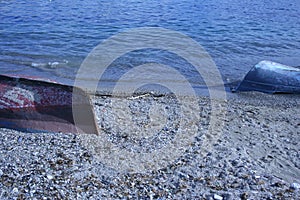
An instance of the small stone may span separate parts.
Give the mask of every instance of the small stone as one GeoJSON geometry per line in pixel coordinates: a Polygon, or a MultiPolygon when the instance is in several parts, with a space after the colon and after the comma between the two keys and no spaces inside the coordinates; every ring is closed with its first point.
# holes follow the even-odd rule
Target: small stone
{"type": "Polygon", "coordinates": [[[233,160],[232,163],[233,166],[237,166],[239,163],[239,161],[235,160],[233,160]]]}
{"type": "Polygon", "coordinates": [[[232,199],[232,195],[228,193],[229,194],[224,194],[222,195],[224,199],[225,200],[231,200],[232,199]]]}
{"type": "Polygon", "coordinates": [[[22,143],[23,139],[24,138],[20,137],[18,139],[18,143],[22,143]]]}
{"type": "Polygon", "coordinates": [[[4,174],[2,170],[0,168],[0,177],[4,174]]]}
{"type": "Polygon", "coordinates": [[[50,180],[54,179],[53,178],[53,176],[49,174],[48,173],[47,178],[50,180]]]}
{"type": "Polygon", "coordinates": [[[290,185],[290,189],[295,190],[299,190],[300,188],[300,184],[298,183],[293,183],[290,185]]]}
{"type": "Polygon", "coordinates": [[[214,200],[213,196],[211,194],[207,195],[208,194],[204,195],[204,198],[207,200],[214,200]]]}
{"type": "Polygon", "coordinates": [[[223,200],[223,197],[216,194],[213,195],[215,196],[213,196],[215,200],[223,200]]]}
{"type": "Polygon", "coordinates": [[[242,200],[247,200],[249,196],[250,195],[246,192],[242,194],[241,197],[242,200]]]}
{"type": "Polygon", "coordinates": [[[13,188],[12,193],[17,194],[19,192],[18,189],[19,188],[13,188]]]}

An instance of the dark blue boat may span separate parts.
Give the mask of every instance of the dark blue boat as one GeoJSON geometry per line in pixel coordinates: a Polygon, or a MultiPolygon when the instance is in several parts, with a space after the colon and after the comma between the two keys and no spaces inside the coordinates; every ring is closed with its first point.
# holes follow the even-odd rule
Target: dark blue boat
{"type": "Polygon", "coordinates": [[[269,61],[261,61],[251,69],[245,77],[242,82],[240,82],[238,86],[232,90],[232,92],[249,91],[257,91],[261,92],[274,94],[275,93],[283,93],[300,94],[300,68],[292,67],[273,62],[269,61]]]}

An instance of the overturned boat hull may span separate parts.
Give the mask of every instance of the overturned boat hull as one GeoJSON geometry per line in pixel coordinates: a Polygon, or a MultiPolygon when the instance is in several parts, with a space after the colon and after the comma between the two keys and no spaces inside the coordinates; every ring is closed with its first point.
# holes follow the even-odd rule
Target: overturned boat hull
{"type": "Polygon", "coordinates": [[[0,127],[22,130],[33,132],[37,132],[41,131],[46,132],[81,133],[92,133],[97,134],[98,130],[95,122],[93,109],[88,95],[80,89],[71,86],[63,85],[47,80],[47,81],[35,78],[30,78],[32,79],[17,76],[15,77],[0,75],[0,127]],[[85,120],[83,121],[75,121],[74,114],[75,109],[77,114],[84,116],[85,120]]]}
{"type": "Polygon", "coordinates": [[[273,62],[269,61],[261,61],[250,70],[243,80],[237,87],[232,90],[233,92],[246,91],[257,91],[261,92],[274,94],[275,93],[283,93],[300,94],[300,69],[298,68],[288,66],[273,62]]]}

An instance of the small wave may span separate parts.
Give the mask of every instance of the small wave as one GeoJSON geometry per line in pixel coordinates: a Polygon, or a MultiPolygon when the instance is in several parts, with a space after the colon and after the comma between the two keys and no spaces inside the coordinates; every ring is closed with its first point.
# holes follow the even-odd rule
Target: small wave
{"type": "Polygon", "coordinates": [[[57,61],[45,63],[41,62],[33,62],[31,63],[31,67],[44,68],[48,68],[53,69],[63,66],[69,62],[66,60],[62,61],[64,62],[59,62],[57,61]]]}
{"type": "Polygon", "coordinates": [[[38,63],[32,62],[31,65],[33,67],[43,67],[47,65],[46,63],[38,63]]]}

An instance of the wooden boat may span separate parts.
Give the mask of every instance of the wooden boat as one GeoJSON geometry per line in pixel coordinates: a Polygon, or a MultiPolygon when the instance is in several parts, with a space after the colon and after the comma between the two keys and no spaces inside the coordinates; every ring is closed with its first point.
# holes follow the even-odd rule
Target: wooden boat
{"type": "Polygon", "coordinates": [[[0,75],[0,127],[2,127],[33,132],[41,131],[45,132],[82,133],[90,133],[97,134],[98,132],[97,126],[94,117],[93,109],[88,95],[81,89],[70,86],[59,84],[55,82],[32,77],[24,77],[16,76],[0,75]]]}
{"type": "Polygon", "coordinates": [[[273,62],[269,61],[261,61],[250,70],[243,80],[239,83],[237,87],[232,90],[233,92],[248,91],[257,91],[267,93],[283,93],[300,94],[300,68],[292,67],[273,62]]]}

